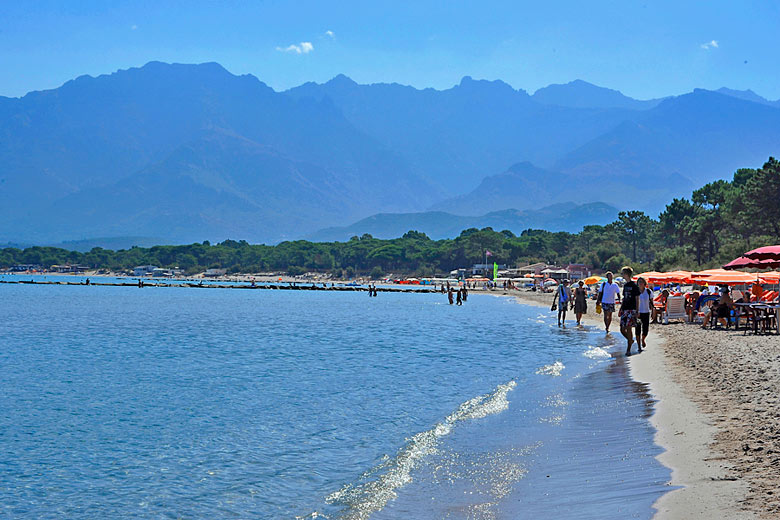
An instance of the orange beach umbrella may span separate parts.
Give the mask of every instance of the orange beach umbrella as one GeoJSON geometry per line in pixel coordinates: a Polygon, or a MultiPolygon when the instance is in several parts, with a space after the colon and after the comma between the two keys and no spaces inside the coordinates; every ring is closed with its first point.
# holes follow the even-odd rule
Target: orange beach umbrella
{"type": "Polygon", "coordinates": [[[762,283],[775,284],[780,283],[780,272],[774,271],[768,272],[759,274],[759,278],[762,283]]]}
{"type": "Polygon", "coordinates": [[[692,277],[692,281],[698,283],[703,283],[719,285],[738,285],[754,283],[758,280],[758,273],[729,272],[719,274],[715,273],[703,276],[698,275],[698,273],[694,273],[692,277]]]}
{"type": "Polygon", "coordinates": [[[639,275],[646,279],[648,283],[653,284],[680,283],[689,283],[691,278],[691,272],[687,271],[672,271],[663,273],[657,272],[652,272],[642,273],[639,275]]]}
{"type": "Polygon", "coordinates": [[[641,277],[647,280],[656,276],[663,274],[655,271],[649,271],[647,272],[639,273],[633,277],[634,281],[641,277]]]}

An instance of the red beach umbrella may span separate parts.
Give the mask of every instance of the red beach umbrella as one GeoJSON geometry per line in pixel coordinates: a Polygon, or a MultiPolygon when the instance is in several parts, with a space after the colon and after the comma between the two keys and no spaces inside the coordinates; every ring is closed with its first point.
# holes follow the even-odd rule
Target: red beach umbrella
{"type": "Polygon", "coordinates": [[[768,269],[780,267],[780,259],[777,260],[773,259],[767,259],[761,260],[749,258],[743,256],[731,261],[723,266],[724,269],[731,270],[746,268],[768,269]]]}
{"type": "Polygon", "coordinates": [[[759,260],[768,260],[766,259],[776,260],[780,261],[780,245],[774,245],[772,246],[767,246],[755,249],[748,252],[743,255],[745,257],[750,259],[759,260]]]}

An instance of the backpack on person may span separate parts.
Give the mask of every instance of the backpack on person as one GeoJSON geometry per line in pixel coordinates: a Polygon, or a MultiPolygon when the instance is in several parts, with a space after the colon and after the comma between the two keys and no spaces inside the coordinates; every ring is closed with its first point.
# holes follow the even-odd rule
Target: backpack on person
{"type": "Polygon", "coordinates": [[[596,302],[596,313],[601,315],[602,311],[602,306],[601,304],[603,296],[604,288],[604,284],[607,282],[602,282],[600,289],[598,292],[596,302]]]}

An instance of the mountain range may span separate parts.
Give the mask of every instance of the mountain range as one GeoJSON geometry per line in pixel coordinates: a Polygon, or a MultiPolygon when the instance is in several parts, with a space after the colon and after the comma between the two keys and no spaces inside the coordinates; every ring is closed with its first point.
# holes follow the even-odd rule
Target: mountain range
{"type": "Polygon", "coordinates": [[[252,75],[233,75],[215,62],[195,65],[155,63],[96,77],[82,76],[52,90],[32,92],[20,98],[0,98],[0,241],[45,242],[102,237],[156,236],[172,243],[230,238],[269,242],[311,236],[319,229],[345,226],[375,214],[406,214],[433,211],[476,217],[511,209],[522,214],[555,204],[603,202],[618,209],[637,208],[655,212],[673,197],[689,193],[692,187],[729,175],[739,167],[760,165],[780,148],[780,102],[767,100],[750,91],[702,90],[663,99],[639,100],[581,81],[545,87],[530,95],[503,82],[466,78],[448,90],[420,89],[397,84],[359,85],[342,74],[323,84],[309,83],[278,93],[252,75]]]}
{"type": "Polygon", "coordinates": [[[423,232],[433,239],[455,238],[465,229],[490,227],[497,231],[508,230],[518,235],[523,231],[529,229],[546,229],[550,231],[560,231],[577,232],[587,225],[605,225],[615,220],[618,213],[617,208],[598,202],[585,204],[565,203],[556,204],[536,210],[527,210],[523,211],[511,209],[492,212],[479,216],[463,216],[440,211],[400,214],[377,214],[361,220],[349,226],[326,228],[306,237],[314,241],[345,241],[354,236],[369,234],[377,238],[387,239],[399,237],[410,230],[423,232]]]}

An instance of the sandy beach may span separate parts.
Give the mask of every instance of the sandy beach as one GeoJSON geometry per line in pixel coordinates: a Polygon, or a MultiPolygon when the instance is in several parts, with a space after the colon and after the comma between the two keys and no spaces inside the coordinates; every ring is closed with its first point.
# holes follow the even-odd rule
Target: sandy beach
{"type": "MultiPolygon", "coordinates": [[[[728,465],[721,478],[734,479],[733,499],[738,510],[752,511],[764,518],[779,518],[780,513],[780,420],[777,407],[780,388],[780,353],[776,350],[780,342],[776,336],[763,336],[745,335],[743,331],[703,330],[695,325],[677,324],[657,327],[664,341],[663,356],[667,377],[678,385],[703,413],[710,431],[711,449],[715,457],[706,461],[712,463],[721,462],[728,465]]],[[[637,360],[637,376],[640,380],[646,373],[652,381],[652,369],[660,366],[649,355],[647,359],[637,360]]],[[[730,487],[723,482],[713,481],[705,487],[730,487]]]]}
{"type": "MultiPolygon", "coordinates": [[[[652,325],[647,348],[641,355],[630,356],[631,377],[648,385],[651,395],[657,400],[651,422],[657,430],[655,440],[665,451],[658,459],[672,470],[671,487],[677,488],[659,499],[654,505],[657,519],[732,519],[777,518],[780,514],[780,418],[776,413],[780,389],[780,356],[777,337],[744,335],[742,331],[703,330],[694,324],[652,325]]],[[[500,293],[514,296],[522,303],[549,308],[553,295],[513,291],[500,293]]],[[[593,302],[589,302],[589,314],[584,317],[587,324],[603,328],[601,317],[595,314],[593,302]]],[[[614,339],[622,346],[624,341],[619,332],[613,332],[614,339]]],[[[573,313],[568,313],[569,323],[573,324],[573,313]]]]}

